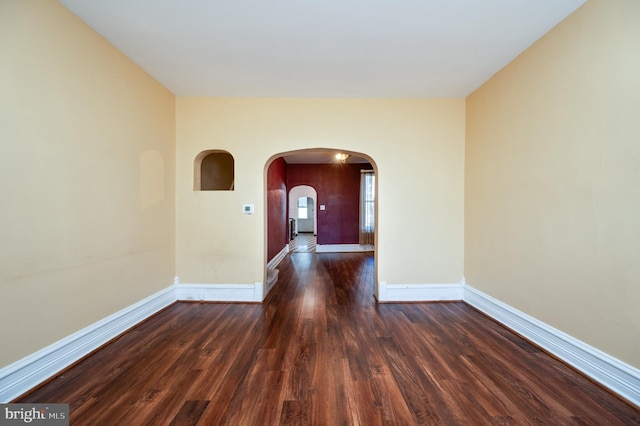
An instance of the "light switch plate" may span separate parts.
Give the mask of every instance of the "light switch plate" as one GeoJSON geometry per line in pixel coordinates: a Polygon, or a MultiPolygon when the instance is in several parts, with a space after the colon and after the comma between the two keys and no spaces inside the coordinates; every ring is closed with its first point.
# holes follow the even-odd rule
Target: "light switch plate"
{"type": "Polygon", "coordinates": [[[254,205],[252,204],[243,204],[243,213],[246,214],[253,214],[254,212],[254,205]]]}
{"type": "Polygon", "coordinates": [[[320,210],[322,211],[326,210],[326,206],[324,205],[320,205],[320,210]]]}

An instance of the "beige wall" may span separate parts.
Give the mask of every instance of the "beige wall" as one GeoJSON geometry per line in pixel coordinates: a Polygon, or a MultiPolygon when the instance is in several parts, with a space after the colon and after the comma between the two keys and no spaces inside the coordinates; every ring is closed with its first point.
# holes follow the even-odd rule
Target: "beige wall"
{"type": "Polygon", "coordinates": [[[174,271],[174,204],[175,98],[57,2],[40,0],[3,0],[0,4],[0,190],[1,198],[0,251],[0,367],[9,364],[160,290],[171,285],[174,271]]]}
{"type": "Polygon", "coordinates": [[[367,154],[378,166],[379,198],[378,258],[379,280],[391,283],[458,283],[463,273],[463,219],[464,99],[417,100],[177,98],[176,196],[177,208],[176,240],[177,248],[177,274],[182,282],[195,283],[248,284],[262,281],[266,260],[264,239],[265,227],[265,165],[272,156],[282,152],[308,148],[335,148],[367,154]],[[228,150],[235,158],[235,191],[193,192],[193,162],[198,153],[210,149],[228,150]],[[255,215],[243,215],[241,209],[243,203],[255,203],[255,215]]]}
{"type": "Polygon", "coordinates": [[[591,0],[473,94],[467,99],[465,231],[465,271],[467,282],[482,291],[628,363],[640,368],[640,151],[640,1],[591,0]]]}

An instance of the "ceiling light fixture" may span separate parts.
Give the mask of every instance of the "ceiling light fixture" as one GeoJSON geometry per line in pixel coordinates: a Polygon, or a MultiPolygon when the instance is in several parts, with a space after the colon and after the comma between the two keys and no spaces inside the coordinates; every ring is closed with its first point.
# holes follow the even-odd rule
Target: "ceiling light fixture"
{"type": "Polygon", "coordinates": [[[337,153],[335,156],[337,160],[338,160],[342,163],[345,163],[347,159],[349,156],[349,154],[343,153],[337,153]]]}

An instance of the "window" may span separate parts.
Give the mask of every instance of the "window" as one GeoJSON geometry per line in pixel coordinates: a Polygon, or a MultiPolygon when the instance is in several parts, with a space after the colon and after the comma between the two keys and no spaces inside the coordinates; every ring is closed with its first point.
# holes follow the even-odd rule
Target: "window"
{"type": "Polygon", "coordinates": [[[361,173],[361,186],[360,229],[360,244],[365,245],[374,245],[375,218],[375,175],[373,171],[367,170],[363,170],[361,173]]]}
{"type": "Polygon", "coordinates": [[[300,197],[298,200],[297,204],[298,210],[298,219],[307,219],[308,217],[308,212],[307,197],[300,197]]]}
{"type": "Polygon", "coordinates": [[[364,206],[364,228],[372,231],[375,226],[374,214],[375,210],[375,175],[372,173],[366,173],[365,176],[364,206]]]}

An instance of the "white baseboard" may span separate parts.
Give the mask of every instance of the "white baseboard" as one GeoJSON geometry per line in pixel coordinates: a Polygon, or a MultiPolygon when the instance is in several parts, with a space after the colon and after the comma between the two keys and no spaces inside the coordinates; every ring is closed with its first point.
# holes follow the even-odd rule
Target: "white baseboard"
{"type": "Polygon", "coordinates": [[[176,292],[175,287],[171,286],[146,298],[87,327],[61,340],[12,364],[0,369],[0,403],[7,403],[36,386],[137,324],[160,310],[176,301],[176,292]]]}
{"type": "Polygon", "coordinates": [[[524,337],[637,406],[640,406],[640,370],[633,367],[524,313],[497,300],[466,284],[463,291],[463,301],[486,314],[524,337]]]}
{"type": "Polygon", "coordinates": [[[389,284],[385,282],[379,282],[378,287],[378,302],[402,302],[447,301],[458,301],[462,300],[462,284],[457,283],[449,284],[389,284]]]}
{"type": "Polygon", "coordinates": [[[289,245],[287,244],[277,255],[267,263],[267,269],[275,269],[288,253],[289,251],[289,245]]]}
{"type": "Polygon", "coordinates": [[[322,245],[316,245],[316,253],[342,252],[363,252],[374,251],[374,245],[346,244],[324,244],[322,245]]]}
{"type": "Polygon", "coordinates": [[[262,302],[264,298],[264,284],[257,282],[253,284],[196,284],[180,283],[176,284],[177,301],[198,301],[221,302],[262,302]]]}

